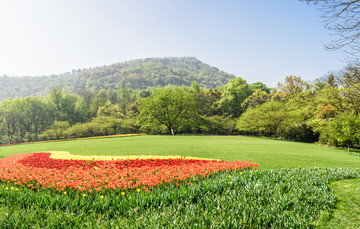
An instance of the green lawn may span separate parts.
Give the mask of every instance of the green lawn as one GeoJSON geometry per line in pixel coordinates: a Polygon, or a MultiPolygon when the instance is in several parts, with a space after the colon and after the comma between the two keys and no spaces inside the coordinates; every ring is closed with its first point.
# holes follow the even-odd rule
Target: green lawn
{"type": "Polygon", "coordinates": [[[74,154],[87,155],[173,155],[190,156],[210,158],[226,160],[242,160],[246,161],[250,160],[259,164],[259,168],[266,169],[308,167],[339,167],[356,168],[360,167],[360,156],[351,155],[345,150],[332,148],[315,144],[291,142],[261,138],[238,136],[134,136],[132,137],[120,137],[110,138],[88,139],[67,141],[18,145],[0,147],[0,156],[6,156],[18,153],[22,153],[52,151],[67,151],[74,154]]]}
{"type": "MultiPolygon", "coordinates": [[[[56,194],[54,200],[64,199],[64,203],[60,201],[57,205],[43,207],[40,198],[47,198],[48,193],[43,197],[39,191],[39,198],[30,189],[18,194],[0,188],[0,228],[28,227],[76,227],[80,225],[99,228],[103,225],[123,225],[129,227],[135,223],[142,225],[168,225],[192,224],[207,223],[213,227],[221,223],[231,228],[231,225],[257,225],[257,221],[251,222],[253,216],[264,227],[270,226],[265,222],[270,221],[272,226],[286,227],[285,225],[319,226],[321,228],[359,228],[360,179],[340,180],[359,177],[358,170],[305,169],[279,170],[268,170],[268,169],[308,167],[349,168],[360,168],[360,156],[352,155],[345,150],[313,144],[239,136],[134,136],[77,140],[5,146],[0,146],[0,157],[21,153],[56,151],[65,151],[81,155],[176,155],[229,160],[250,160],[259,164],[260,172],[251,175],[252,171],[243,175],[234,171],[231,177],[234,190],[228,188],[230,175],[221,174],[189,186],[185,183],[179,188],[168,186],[139,196],[135,193],[129,193],[125,200],[134,201],[132,211],[115,211],[108,201],[91,201],[84,204],[78,199],[56,194]],[[90,213],[81,209],[85,207],[99,211],[107,207],[114,210],[116,217],[107,217],[108,213],[90,213]],[[335,203],[335,198],[328,186],[328,181],[339,180],[330,185],[338,200],[335,210],[328,211],[335,203]],[[323,211],[320,223],[312,222],[323,211]],[[20,202],[24,199],[30,204],[13,204],[15,200],[20,202]],[[22,199],[15,195],[23,195],[28,197],[22,199]],[[90,203],[100,207],[91,208],[90,203]],[[268,198],[264,198],[265,193],[269,193],[268,198]],[[205,189],[207,182],[210,190],[205,189]],[[171,204],[174,200],[178,204],[171,204]],[[166,197],[170,202],[165,202],[166,197]],[[274,208],[274,204],[280,205],[274,208]],[[188,196],[184,195],[188,191],[188,196]],[[66,211],[62,210],[66,206],[66,211]]],[[[125,202],[115,203],[129,206],[125,202]]]]}
{"type": "Polygon", "coordinates": [[[338,201],[336,208],[329,214],[324,215],[324,222],[320,226],[320,228],[351,228],[355,229],[360,228],[360,179],[351,179],[349,180],[344,180],[333,182],[330,187],[335,193],[338,201]],[[325,220],[330,217],[331,217],[329,221],[325,220]]]}

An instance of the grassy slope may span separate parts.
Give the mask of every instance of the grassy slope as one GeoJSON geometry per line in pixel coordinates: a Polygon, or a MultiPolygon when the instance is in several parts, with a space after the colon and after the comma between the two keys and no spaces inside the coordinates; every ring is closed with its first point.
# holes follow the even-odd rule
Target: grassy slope
{"type": "Polygon", "coordinates": [[[172,155],[191,156],[220,159],[225,160],[250,160],[259,164],[262,169],[288,168],[305,167],[342,167],[355,168],[360,167],[360,157],[351,155],[344,150],[331,148],[314,144],[291,142],[259,138],[236,136],[137,136],[133,137],[125,137],[90,139],[44,143],[39,143],[8,146],[4,146],[0,147],[0,156],[6,156],[17,153],[22,153],[48,151],[68,151],[74,154],[89,155],[172,155]]]}

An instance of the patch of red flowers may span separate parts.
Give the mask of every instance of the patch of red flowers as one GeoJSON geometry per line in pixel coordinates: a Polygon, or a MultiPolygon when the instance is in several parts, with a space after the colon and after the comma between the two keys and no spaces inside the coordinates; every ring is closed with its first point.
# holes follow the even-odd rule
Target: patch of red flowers
{"type": "Polygon", "coordinates": [[[125,160],[95,161],[54,159],[50,158],[50,153],[33,153],[31,154],[17,154],[0,160],[0,179],[4,182],[13,182],[18,185],[26,185],[32,188],[54,188],[58,190],[75,189],[82,191],[99,191],[102,189],[129,189],[141,187],[145,190],[162,183],[169,183],[175,181],[176,185],[180,181],[198,175],[204,177],[213,172],[235,169],[254,168],[259,166],[254,163],[239,161],[232,162],[228,161],[207,160],[185,159],[147,159],[125,160]]]}

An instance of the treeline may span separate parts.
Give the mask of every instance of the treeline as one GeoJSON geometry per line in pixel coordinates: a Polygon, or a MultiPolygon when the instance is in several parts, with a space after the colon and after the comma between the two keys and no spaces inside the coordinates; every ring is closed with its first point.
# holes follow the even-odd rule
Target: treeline
{"type": "Polygon", "coordinates": [[[63,88],[65,92],[79,94],[89,91],[96,91],[112,89],[118,90],[122,88],[124,82],[127,88],[136,89],[145,89],[149,87],[163,87],[168,85],[187,86],[191,86],[192,82],[197,82],[201,87],[208,88],[214,88],[225,85],[231,79],[235,79],[234,75],[223,72],[216,68],[204,63],[193,57],[168,57],[166,58],[149,58],[130,61],[104,66],[85,69],[79,69],[59,75],[44,76],[38,77],[18,77],[0,76],[0,101],[9,97],[43,96],[47,94],[54,88],[63,88]]]}
{"type": "Polygon", "coordinates": [[[278,138],[297,141],[312,142],[318,141],[325,144],[350,147],[359,144],[360,134],[360,71],[354,67],[350,67],[337,76],[331,75],[323,79],[318,79],[311,83],[305,82],[299,77],[290,75],[275,89],[270,89],[264,84],[260,82],[249,84],[243,79],[239,77],[229,81],[225,86],[214,89],[204,89],[194,81],[191,86],[185,87],[168,86],[163,88],[129,89],[124,83],[119,90],[105,90],[85,92],[79,95],[66,93],[61,89],[53,89],[48,95],[41,97],[10,98],[0,102],[0,143],[7,143],[103,135],[144,132],[151,134],[219,134],[223,135],[240,134],[278,138]]]}

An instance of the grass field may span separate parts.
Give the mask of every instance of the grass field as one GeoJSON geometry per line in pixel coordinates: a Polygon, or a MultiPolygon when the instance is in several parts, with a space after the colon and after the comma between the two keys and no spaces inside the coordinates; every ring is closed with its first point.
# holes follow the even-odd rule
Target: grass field
{"type": "Polygon", "coordinates": [[[360,167],[360,156],[351,155],[345,150],[328,147],[314,144],[273,140],[265,138],[259,138],[239,136],[134,136],[130,137],[123,137],[90,139],[42,143],[36,143],[20,145],[4,146],[0,147],[0,156],[7,156],[18,153],[38,152],[49,151],[67,151],[73,154],[86,155],[174,155],[189,156],[218,159],[234,161],[235,160],[242,160],[246,161],[250,160],[259,164],[260,169],[292,168],[305,167],[327,167],[356,168],[360,167]]]}
{"type": "Polygon", "coordinates": [[[17,193],[10,184],[4,181],[0,187],[0,228],[44,228],[100,228],[104,227],[119,228],[176,228],[192,227],[203,228],[254,228],[258,227],[289,228],[359,228],[360,180],[347,178],[359,178],[360,157],[353,155],[342,149],[331,148],[319,145],[239,136],[133,136],[125,137],[87,139],[68,141],[36,143],[6,146],[0,146],[0,157],[21,153],[55,151],[67,151],[73,154],[88,155],[176,155],[218,159],[231,161],[238,160],[251,161],[259,164],[259,170],[243,171],[231,171],[213,175],[205,179],[193,179],[191,186],[185,181],[178,186],[172,183],[154,189],[147,193],[127,189],[124,197],[115,192],[104,192],[102,198],[95,193],[84,198],[82,192],[70,191],[65,195],[54,190],[33,190],[22,187],[17,193]]]}
{"type": "Polygon", "coordinates": [[[343,180],[334,182],[329,187],[334,190],[338,201],[336,208],[330,212],[331,218],[329,221],[324,220],[324,222],[321,226],[321,228],[351,228],[355,229],[360,228],[360,179],[351,179],[347,180],[343,180]]]}

